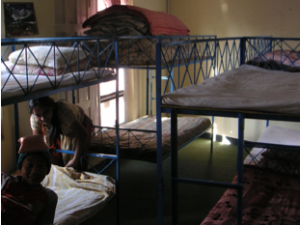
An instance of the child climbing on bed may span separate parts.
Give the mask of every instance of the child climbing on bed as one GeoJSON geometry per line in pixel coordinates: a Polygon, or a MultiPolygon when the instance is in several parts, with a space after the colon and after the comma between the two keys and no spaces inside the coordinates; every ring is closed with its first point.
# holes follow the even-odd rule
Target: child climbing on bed
{"type": "Polygon", "coordinates": [[[1,172],[1,224],[8,225],[12,224],[15,225],[32,225],[30,224],[38,225],[53,224],[54,216],[58,198],[56,193],[50,189],[44,187],[40,184],[48,173],[50,172],[51,166],[51,159],[48,146],[44,142],[42,135],[34,135],[18,139],[21,145],[19,151],[19,157],[17,163],[17,168],[20,173],[16,176],[12,176],[1,172]]]}

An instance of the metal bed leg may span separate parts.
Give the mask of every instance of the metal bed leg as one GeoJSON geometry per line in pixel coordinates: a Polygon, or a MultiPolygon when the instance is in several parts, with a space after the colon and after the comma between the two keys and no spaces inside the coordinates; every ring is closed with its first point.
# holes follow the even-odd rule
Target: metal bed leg
{"type": "Polygon", "coordinates": [[[117,208],[117,225],[121,224],[120,223],[120,187],[119,189],[120,181],[120,164],[119,166],[120,161],[119,148],[119,69],[118,50],[118,40],[114,40],[115,49],[115,53],[116,57],[115,56],[116,64],[116,68],[115,66],[116,72],[116,87],[115,85],[116,91],[116,119],[115,124],[116,122],[116,157],[117,155],[116,164],[116,188],[117,208]]]}
{"type": "Polygon", "coordinates": [[[174,109],[171,112],[171,200],[172,214],[171,212],[172,218],[172,225],[177,225],[178,223],[178,180],[177,182],[178,174],[178,159],[177,130],[177,113],[174,109]]]}
{"type": "MultiPolygon", "coordinates": [[[[19,116],[18,103],[14,103],[14,113],[15,129],[15,137],[16,143],[15,141],[16,145],[16,155],[18,156],[18,152],[20,145],[18,141],[20,133],[19,135],[19,116]]],[[[16,157],[17,161],[18,159],[18,157],[16,157]]]]}
{"type": "Polygon", "coordinates": [[[210,153],[212,156],[213,148],[213,142],[214,128],[214,117],[213,115],[211,120],[212,120],[211,137],[210,135],[210,138],[211,142],[210,149],[210,153]]]}
{"type": "Polygon", "coordinates": [[[159,225],[163,225],[163,184],[162,163],[162,155],[161,151],[162,147],[162,133],[161,112],[161,70],[162,66],[161,61],[161,39],[159,39],[159,40],[156,44],[155,54],[156,62],[156,103],[157,133],[157,199],[157,224],[159,225]]]}
{"type": "Polygon", "coordinates": [[[244,140],[244,126],[245,126],[244,122],[245,122],[243,114],[239,114],[238,117],[238,146],[237,165],[238,183],[238,187],[237,192],[238,190],[237,203],[237,225],[241,225],[242,224],[242,220],[243,194],[243,160],[244,140]]]}

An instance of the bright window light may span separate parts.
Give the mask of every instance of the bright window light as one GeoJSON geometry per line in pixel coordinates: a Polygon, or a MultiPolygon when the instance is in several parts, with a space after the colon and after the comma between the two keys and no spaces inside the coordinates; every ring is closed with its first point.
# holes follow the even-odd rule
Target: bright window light
{"type": "Polygon", "coordinates": [[[231,143],[224,134],[223,136],[222,134],[222,140],[221,144],[224,145],[230,145],[231,143]]]}
{"type": "Polygon", "coordinates": [[[104,10],[106,8],[103,2],[103,0],[98,0],[97,3],[97,10],[100,11],[104,10]]]}
{"type": "MultiPolygon", "coordinates": [[[[106,101],[101,103],[101,125],[104,126],[115,126],[116,116],[116,99],[112,99],[108,101],[106,101]]],[[[116,81],[114,80],[112,81],[111,81],[100,83],[100,96],[103,96],[115,93],[116,87],[116,81]]],[[[125,110],[124,97],[120,97],[119,100],[119,124],[121,124],[125,122],[125,110]]],[[[125,79],[124,73],[124,69],[119,69],[119,91],[124,91],[125,87],[124,79],[125,79]]]]}

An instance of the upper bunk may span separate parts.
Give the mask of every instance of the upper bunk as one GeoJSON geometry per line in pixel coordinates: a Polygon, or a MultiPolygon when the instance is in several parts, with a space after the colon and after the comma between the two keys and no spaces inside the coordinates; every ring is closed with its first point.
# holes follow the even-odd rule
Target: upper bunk
{"type": "Polygon", "coordinates": [[[214,46],[214,57],[201,66],[208,72],[201,73],[200,69],[197,76],[192,77],[194,66],[187,66],[185,71],[181,71],[182,75],[182,80],[174,82],[170,75],[167,83],[171,82],[176,86],[174,92],[168,92],[168,89],[161,95],[161,112],[171,112],[172,109],[176,109],[176,113],[208,115],[227,117],[237,117],[242,113],[246,118],[291,121],[300,121],[300,103],[299,99],[300,91],[300,38],[251,37],[238,37],[236,38],[218,38],[214,40],[200,40],[195,42],[210,46],[214,46]]]}
{"type": "Polygon", "coordinates": [[[195,62],[201,59],[189,54],[192,47],[191,41],[202,39],[213,39],[217,36],[211,35],[206,35],[202,36],[147,36],[125,37],[75,37],[16,39],[1,39],[1,45],[3,52],[1,59],[1,106],[6,105],[35,98],[72,90],[115,79],[117,79],[118,68],[154,69],[159,65],[160,70],[168,67],[168,64],[176,62],[183,65],[187,61],[191,61],[195,62]],[[176,45],[169,47],[163,47],[162,43],[184,43],[185,50],[179,54],[176,45]],[[160,62],[156,62],[157,55],[163,55],[160,62]]]}

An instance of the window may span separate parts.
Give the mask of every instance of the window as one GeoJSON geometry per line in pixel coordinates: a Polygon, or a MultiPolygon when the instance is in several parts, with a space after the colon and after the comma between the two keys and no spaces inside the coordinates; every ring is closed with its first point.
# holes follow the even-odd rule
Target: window
{"type": "MultiPolygon", "coordinates": [[[[106,82],[99,84],[100,92],[101,106],[101,125],[104,126],[114,126],[116,121],[116,81],[108,81],[110,82],[106,82]]],[[[124,69],[119,69],[119,122],[120,124],[125,122],[125,112],[124,93],[125,89],[124,78],[124,69]]],[[[120,4],[124,5],[128,4],[128,0],[98,0],[97,3],[97,10],[100,11],[114,4],[120,4]]]]}
{"type": "MultiPolygon", "coordinates": [[[[104,126],[113,126],[115,125],[116,115],[116,81],[110,81],[108,82],[100,83],[99,88],[100,88],[101,110],[101,125],[104,126]]],[[[121,123],[125,122],[125,113],[124,94],[124,71],[123,69],[119,69],[119,123],[121,123]]]]}

